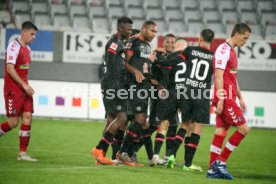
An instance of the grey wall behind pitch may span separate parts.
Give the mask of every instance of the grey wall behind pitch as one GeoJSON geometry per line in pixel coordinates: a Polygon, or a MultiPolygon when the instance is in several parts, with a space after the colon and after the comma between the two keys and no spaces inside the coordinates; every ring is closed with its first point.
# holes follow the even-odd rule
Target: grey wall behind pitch
{"type": "MultiPolygon", "coordinates": [[[[33,62],[29,72],[29,79],[38,80],[62,81],[75,82],[85,82],[98,83],[100,82],[99,71],[99,65],[95,64],[89,64],[67,63],[63,63],[60,61],[50,63],[46,62],[33,62]]],[[[246,71],[240,70],[238,73],[238,79],[241,90],[252,91],[276,92],[276,72],[272,71],[246,71]]],[[[0,78],[4,78],[4,61],[0,59],[0,78]]]]}
{"type": "MultiPolygon", "coordinates": [[[[101,65],[89,64],[65,63],[59,62],[47,63],[49,62],[47,62],[32,62],[32,64],[29,71],[29,79],[38,80],[62,81],[75,82],[87,82],[96,83],[100,82],[100,78],[98,74],[99,66],[101,65]]],[[[4,78],[4,62],[2,59],[0,62],[0,78],[4,78]]]]}

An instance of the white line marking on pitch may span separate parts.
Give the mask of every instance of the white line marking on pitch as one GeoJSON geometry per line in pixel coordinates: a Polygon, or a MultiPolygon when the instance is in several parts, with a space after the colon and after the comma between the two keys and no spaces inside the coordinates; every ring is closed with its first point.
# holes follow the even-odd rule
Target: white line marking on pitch
{"type": "MultiPolygon", "coordinates": [[[[31,152],[44,152],[57,154],[61,154],[74,155],[91,157],[90,155],[77,153],[67,152],[60,152],[47,150],[37,149],[31,149],[31,152]]],[[[18,150],[18,148],[12,147],[1,147],[0,149],[13,149],[18,150]]]]}

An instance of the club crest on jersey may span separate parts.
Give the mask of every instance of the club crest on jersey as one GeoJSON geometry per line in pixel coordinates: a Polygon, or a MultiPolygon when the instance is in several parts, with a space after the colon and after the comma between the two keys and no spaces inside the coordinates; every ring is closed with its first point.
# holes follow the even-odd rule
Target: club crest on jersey
{"type": "Polygon", "coordinates": [[[126,45],[126,49],[130,49],[132,45],[132,43],[127,43],[126,45]]]}
{"type": "Polygon", "coordinates": [[[118,44],[114,43],[113,42],[110,46],[110,48],[116,51],[118,47],[118,44]]]}

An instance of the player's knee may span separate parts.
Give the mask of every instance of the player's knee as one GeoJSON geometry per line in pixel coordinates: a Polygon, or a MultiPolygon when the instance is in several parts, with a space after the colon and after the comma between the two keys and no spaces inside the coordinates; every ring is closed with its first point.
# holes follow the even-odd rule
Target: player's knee
{"type": "Polygon", "coordinates": [[[32,115],[30,114],[26,114],[22,116],[22,123],[27,125],[31,125],[32,121],[32,115]]]}
{"type": "Polygon", "coordinates": [[[166,134],[167,131],[169,126],[169,123],[166,119],[164,122],[163,120],[160,124],[159,129],[158,127],[158,132],[160,133],[163,132],[161,133],[166,134]]]}
{"type": "Polygon", "coordinates": [[[249,132],[250,129],[246,124],[243,126],[238,127],[238,131],[243,135],[246,136],[249,132]]]}
{"type": "Polygon", "coordinates": [[[10,127],[11,129],[12,127],[12,129],[17,127],[19,123],[18,117],[13,117],[8,119],[8,123],[10,127]]]}
{"type": "Polygon", "coordinates": [[[125,115],[121,115],[119,116],[118,117],[118,121],[121,123],[119,124],[123,126],[124,125],[126,125],[127,120],[127,116],[125,115]]]}
{"type": "Polygon", "coordinates": [[[146,122],[146,118],[142,116],[137,116],[135,119],[135,121],[141,125],[142,126],[144,126],[146,122]]]}
{"type": "Polygon", "coordinates": [[[182,122],[181,124],[181,128],[186,130],[187,132],[190,131],[190,124],[187,122],[182,122]]]}
{"type": "Polygon", "coordinates": [[[218,127],[220,128],[216,128],[215,133],[217,135],[219,135],[225,137],[227,135],[228,131],[229,130],[223,127],[218,127]]]}

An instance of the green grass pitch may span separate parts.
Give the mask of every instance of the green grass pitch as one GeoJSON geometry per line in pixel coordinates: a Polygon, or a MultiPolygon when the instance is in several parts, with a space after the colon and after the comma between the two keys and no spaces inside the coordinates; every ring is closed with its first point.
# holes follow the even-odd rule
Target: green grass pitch
{"type": "MultiPolygon", "coordinates": [[[[34,119],[32,127],[32,136],[29,148],[30,155],[39,159],[38,163],[33,163],[17,161],[18,144],[18,128],[10,132],[6,135],[0,138],[0,184],[98,184],[102,183],[107,184],[152,184],[160,184],[165,183],[180,184],[224,183],[251,184],[276,183],[276,130],[262,129],[251,129],[249,134],[231,156],[228,162],[228,168],[230,172],[234,177],[234,181],[230,181],[215,179],[207,179],[206,174],[209,157],[209,149],[215,127],[209,126],[204,127],[199,147],[194,160],[194,164],[202,166],[205,172],[183,172],[181,167],[176,167],[172,170],[162,166],[153,167],[149,167],[144,147],[139,152],[139,160],[145,164],[145,167],[114,166],[97,166],[92,158],[90,154],[91,148],[95,146],[100,138],[104,123],[100,122],[93,122],[93,123],[75,120],[60,120],[34,119]]],[[[177,155],[177,163],[183,162],[183,153],[184,149],[182,145],[177,155]]],[[[160,156],[164,157],[164,145],[160,156]]],[[[6,118],[0,117],[1,122],[6,118]]],[[[235,129],[231,129],[231,134],[235,129]]]]}

